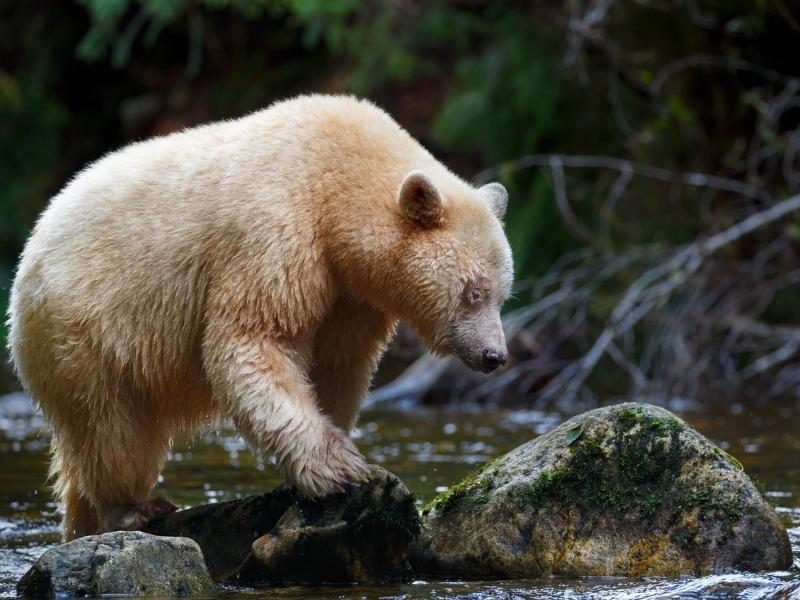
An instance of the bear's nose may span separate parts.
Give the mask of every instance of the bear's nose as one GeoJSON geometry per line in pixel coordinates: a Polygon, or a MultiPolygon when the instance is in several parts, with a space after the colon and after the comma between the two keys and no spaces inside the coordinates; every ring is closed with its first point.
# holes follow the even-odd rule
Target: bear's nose
{"type": "Polygon", "coordinates": [[[494,370],[500,366],[505,364],[507,360],[507,355],[503,352],[491,349],[486,349],[483,353],[482,358],[483,366],[486,371],[489,372],[494,370]]]}

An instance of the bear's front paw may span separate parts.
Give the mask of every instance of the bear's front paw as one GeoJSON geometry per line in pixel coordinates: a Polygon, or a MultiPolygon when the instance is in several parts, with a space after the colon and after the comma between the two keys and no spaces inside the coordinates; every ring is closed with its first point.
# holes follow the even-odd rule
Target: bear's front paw
{"type": "Polygon", "coordinates": [[[287,479],[307,498],[316,498],[344,490],[343,485],[349,482],[367,482],[369,469],[365,459],[345,433],[338,429],[330,428],[312,456],[302,458],[286,469],[287,479]]]}

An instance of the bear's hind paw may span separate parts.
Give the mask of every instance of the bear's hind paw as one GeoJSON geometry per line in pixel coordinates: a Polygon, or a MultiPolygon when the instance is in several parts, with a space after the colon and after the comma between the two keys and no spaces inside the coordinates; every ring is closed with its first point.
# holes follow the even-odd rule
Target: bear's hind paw
{"type": "Polygon", "coordinates": [[[175,504],[164,498],[153,498],[135,505],[126,511],[118,521],[118,528],[121,530],[140,530],[151,520],[161,516],[175,512],[178,508],[175,504]]]}

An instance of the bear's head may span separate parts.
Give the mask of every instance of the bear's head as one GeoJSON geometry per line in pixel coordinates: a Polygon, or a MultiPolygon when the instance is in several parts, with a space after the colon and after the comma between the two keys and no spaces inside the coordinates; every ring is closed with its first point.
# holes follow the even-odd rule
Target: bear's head
{"type": "Polygon", "coordinates": [[[397,205],[402,233],[393,257],[392,271],[400,274],[395,293],[401,304],[401,318],[409,323],[436,353],[456,355],[471,369],[490,372],[506,362],[507,349],[500,317],[500,308],[510,294],[513,277],[512,255],[502,224],[508,198],[505,187],[495,182],[476,189],[455,177],[439,174],[439,185],[428,174],[414,170],[405,176],[397,194],[397,205]]]}

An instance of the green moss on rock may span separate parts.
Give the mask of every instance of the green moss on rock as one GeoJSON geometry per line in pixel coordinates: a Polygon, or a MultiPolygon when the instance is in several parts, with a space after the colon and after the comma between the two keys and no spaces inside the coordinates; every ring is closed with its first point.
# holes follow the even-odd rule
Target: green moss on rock
{"type": "Polygon", "coordinates": [[[649,519],[655,515],[667,496],[674,474],[683,458],[679,441],[681,423],[676,418],[651,418],[639,409],[624,409],[619,411],[613,432],[600,440],[585,434],[567,449],[565,462],[556,468],[543,472],[528,486],[519,491],[521,501],[535,509],[539,509],[551,503],[574,506],[585,511],[600,509],[612,510],[619,514],[633,510],[638,511],[639,517],[649,519]]]}
{"type": "MultiPolygon", "coordinates": [[[[515,490],[517,503],[537,510],[551,503],[574,506],[583,510],[610,509],[618,513],[637,511],[640,518],[652,519],[666,499],[676,471],[684,458],[679,440],[680,431],[686,425],[672,416],[656,417],[647,414],[639,407],[620,409],[616,415],[613,433],[608,433],[599,439],[582,431],[580,435],[565,435],[564,440],[566,460],[558,466],[542,473],[527,486],[515,490]]],[[[492,461],[436,497],[421,510],[426,517],[431,511],[446,513],[455,509],[478,509],[490,501],[492,491],[496,486],[497,469],[496,462],[492,461]]]]}
{"type": "Polygon", "coordinates": [[[422,508],[421,512],[423,516],[427,516],[432,510],[441,513],[445,513],[456,507],[478,508],[489,502],[489,492],[497,486],[496,478],[497,472],[495,459],[488,462],[466,477],[459,483],[438,494],[435,498],[422,508]]]}

